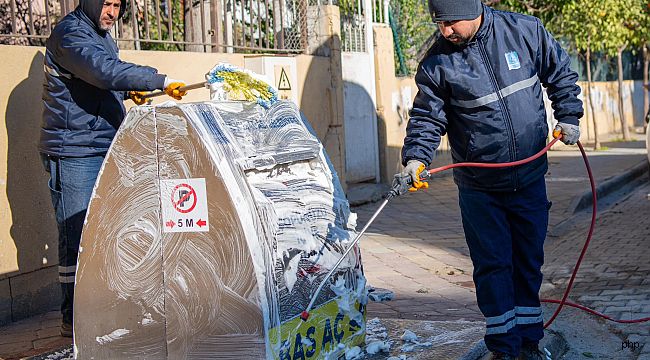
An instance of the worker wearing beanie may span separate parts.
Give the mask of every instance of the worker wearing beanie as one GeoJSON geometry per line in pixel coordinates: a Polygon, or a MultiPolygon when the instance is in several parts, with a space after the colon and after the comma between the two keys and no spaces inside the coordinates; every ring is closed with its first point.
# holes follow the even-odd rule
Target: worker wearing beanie
{"type": "MultiPolygon", "coordinates": [[[[546,88],[563,142],[572,145],[579,139],[579,120],[583,115],[582,103],[579,99],[578,75],[569,68],[570,62],[568,55],[545,29],[539,19],[525,15],[494,10],[477,0],[429,0],[429,12],[439,28],[439,36],[419,65],[415,80],[419,89],[411,110],[402,152],[403,175],[410,175],[416,189],[427,186],[417,176],[431,163],[442,136],[447,134],[453,162],[475,162],[498,163],[524,159],[542,150],[549,139],[542,87],[546,88]]],[[[548,225],[548,212],[551,205],[547,198],[544,178],[548,165],[546,155],[527,164],[515,167],[495,169],[462,167],[454,169],[454,180],[459,190],[459,202],[465,235],[474,267],[474,278],[478,305],[486,320],[485,342],[494,359],[543,359],[537,345],[543,336],[543,320],[539,294],[542,279],[543,247],[548,225]]]]}
{"type": "Polygon", "coordinates": [[[49,187],[59,232],[59,280],[63,292],[61,309],[62,315],[61,334],[68,337],[72,335],[74,283],[80,239],[87,208],[100,167],[119,126],[125,115],[124,100],[131,98],[137,105],[145,102],[142,91],[161,89],[179,101],[185,93],[179,89],[185,84],[158,73],[156,69],[120,61],[116,44],[110,33],[111,28],[125,13],[127,0],[80,0],[76,9],[60,20],[47,40],[44,65],[45,77],[43,92],[44,111],[39,148],[46,171],[50,173],[49,187]]]}

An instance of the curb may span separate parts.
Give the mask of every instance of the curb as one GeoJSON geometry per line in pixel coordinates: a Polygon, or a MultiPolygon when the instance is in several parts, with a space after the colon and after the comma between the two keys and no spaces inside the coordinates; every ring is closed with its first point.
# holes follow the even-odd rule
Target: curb
{"type": "MultiPolygon", "coordinates": [[[[596,191],[598,199],[604,198],[609,195],[619,190],[626,185],[637,179],[649,171],[649,166],[648,161],[644,160],[633,167],[616,176],[610,178],[596,185],[596,191]]],[[[576,196],[569,207],[573,215],[592,206],[592,197],[591,188],[578,196],[576,196]]]]}

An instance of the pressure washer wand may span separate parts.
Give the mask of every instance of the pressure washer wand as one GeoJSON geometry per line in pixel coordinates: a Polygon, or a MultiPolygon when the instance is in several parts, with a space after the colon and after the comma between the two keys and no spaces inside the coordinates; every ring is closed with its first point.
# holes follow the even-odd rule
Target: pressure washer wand
{"type": "Polygon", "coordinates": [[[390,200],[392,198],[387,196],[385,200],[381,204],[377,210],[374,213],[368,222],[363,228],[357,235],[352,242],[348,247],[343,254],[335,264],[330,270],[318,287],[306,309],[302,312],[300,316],[303,321],[307,320],[309,316],[309,312],[312,308],[317,298],[323,287],[328,281],[334,272],[339,266],[360,239],[361,237],[390,200]]]}
{"type": "MultiPolygon", "coordinates": [[[[319,294],[324,286],[349,253],[359,241],[369,227],[391,199],[405,193],[412,185],[412,178],[408,175],[401,175],[396,175],[391,189],[384,200],[377,209],[363,228],[357,235],[350,244],[339,259],[330,270],[320,284],[313,295],[306,309],[302,312],[300,316],[303,321],[307,320],[309,316],[309,312],[312,308],[319,294]]],[[[428,172],[424,171],[420,175],[422,180],[423,180],[429,177],[428,172]]]]}

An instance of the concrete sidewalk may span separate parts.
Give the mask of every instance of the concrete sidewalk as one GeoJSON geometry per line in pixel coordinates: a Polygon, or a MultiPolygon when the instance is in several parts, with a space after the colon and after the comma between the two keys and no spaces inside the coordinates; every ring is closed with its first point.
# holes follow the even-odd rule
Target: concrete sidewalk
{"type": "Polygon", "coordinates": [[[0,358],[5,360],[26,358],[53,351],[53,350],[71,346],[72,342],[70,338],[64,338],[60,336],[61,315],[59,311],[52,311],[48,313],[39,315],[13,323],[4,327],[0,327],[0,358]]]}
{"type": "MultiPolygon", "coordinates": [[[[374,354],[370,359],[385,359],[391,356],[413,359],[477,359],[485,350],[479,346],[483,328],[483,318],[476,305],[471,263],[463,234],[457,202],[457,190],[450,175],[433,179],[428,190],[402,196],[391,201],[361,241],[364,269],[370,285],[393,290],[396,299],[388,302],[368,304],[368,319],[384,327],[391,345],[390,353],[374,354]],[[399,338],[407,330],[414,331],[422,345],[415,345],[399,338]]],[[[650,261],[646,251],[650,246],[650,203],[647,199],[650,187],[625,187],[633,179],[625,174],[640,173],[647,184],[645,144],[639,141],[626,143],[604,143],[608,150],[587,152],[598,184],[609,182],[607,189],[611,194],[603,199],[596,231],[570,299],[608,314],[615,318],[636,318],[650,315],[650,261]]],[[[579,201],[590,188],[580,153],[574,148],[549,152],[550,169],[546,177],[549,197],[553,204],[546,247],[545,283],[542,289],[544,297],[559,298],[584,241],[589,220],[589,211],[574,212],[579,201]]],[[[555,354],[564,354],[563,359],[584,359],[589,358],[650,360],[650,333],[649,323],[632,325],[610,325],[574,309],[566,308],[547,333],[547,344],[555,354]]],[[[70,344],[70,340],[58,336],[59,312],[52,312],[0,328],[0,358],[14,359],[46,353],[70,344]]],[[[359,230],[377,207],[379,203],[371,203],[352,209],[359,214],[359,230]]],[[[550,317],[555,305],[547,307],[545,315],[550,317]]]]}

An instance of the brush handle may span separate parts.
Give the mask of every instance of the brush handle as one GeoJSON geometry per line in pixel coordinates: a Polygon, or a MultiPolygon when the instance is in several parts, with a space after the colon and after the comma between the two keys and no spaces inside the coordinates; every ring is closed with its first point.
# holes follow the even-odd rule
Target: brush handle
{"type": "MultiPolygon", "coordinates": [[[[187,91],[195,89],[203,88],[208,86],[208,82],[200,82],[202,83],[197,83],[184,86],[179,88],[178,90],[183,91],[187,91]]],[[[141,98],[147,99],[167,94],[163,91],[156,91],[158,92],[153,92],[145,95],[141,98]]]]}

